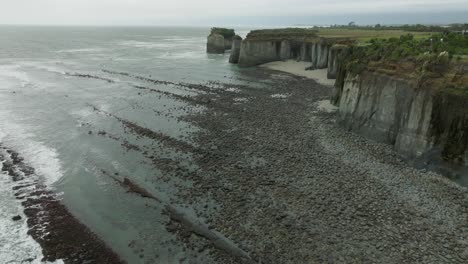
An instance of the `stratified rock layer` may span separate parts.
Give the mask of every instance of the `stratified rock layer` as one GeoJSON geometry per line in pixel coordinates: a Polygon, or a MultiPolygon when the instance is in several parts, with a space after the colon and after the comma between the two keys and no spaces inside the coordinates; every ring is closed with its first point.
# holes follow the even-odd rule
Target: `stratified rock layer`
{"type": "Polygon", "coordinates": [[[225,40],[223,36],[219,34],[211,34],[208,36],[207,43],[207,53],[220,54],[221,54],[225,52],[225,40]]]}
{"type": "Polygon", "coordinates": [[[468,172],[468,125],[468,114],[466,107],[468,100],[468,95],[462,92],[454,92],[449,89],[439,87],[433,83],[426,83],[416,79],[410,79],[366,70],[358,74],[340,72],[342,81],[337,81],[337,94],[335,98],[339,106],[340,118],[345,127],[375,140],[393,145],[396,151],[418,164],[442,172],[448,176],[456,176],[468,172]]]}
{"type": "Polygon", "coordinates": [[[327,73],[327,78],[330,79],[336,79],[337,74],[340,61],[340,56],[345,55],[345,53],[349,51],[349,46],[345,45],[341,45],[337,44],[338,45],[334,45],[329,49],[327,73]]]}
{"type": "Polygon", "coordinates": [[[230,55],[229,62],[234,64],[238,63],[240,54],[241,46],[242,42],[242,38],[238,37],[240,38],[234,38],[234,40],[232,42],[231,54],[230,55]]]}
{"type": "MultiPolygon", "coordinates": [[[[242,42],[239,60],[239,66],[244,67],[249,67],[275,61],[292,59],[302,61],[311,62],[311,69],[323,69],[328,67],[329,63],[329,56],[331,44],[324,40],[318,39],[313,41],[289,40],[251,40],[247,39],[242,42]]],[[[331,76],[336,75],[337,63],[335,60],[332,64],[334,74],[329,75],[331,76]]],[[[338,53],[333,52],[332,56],[333,60],[338,53]]]]}

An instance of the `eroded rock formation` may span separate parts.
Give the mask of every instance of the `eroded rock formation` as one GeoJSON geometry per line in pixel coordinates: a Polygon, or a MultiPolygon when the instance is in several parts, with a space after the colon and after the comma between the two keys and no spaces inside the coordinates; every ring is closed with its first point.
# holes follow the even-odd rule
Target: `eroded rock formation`
{"type": "Polygon", "coordinates": [[[207,39],[207,53],[221,54],[225,52],[226,50],[230,50],[233,44],[233,39],[235,36],[235,32],[233,29],[221,28],[212,28],[210,34],[207,39]]]}
{"type": "MultiPolygon", "coordinates": [[[[345,127],[372,139],[393,145],[395,150],[419,166],[425,167],[439,171],[449,176],[455,176],[468,173],[468,109],[468,93],[461,88],[457,88],[456,84],[468,82],[464,66],[442,65],[436,65],[437,72],[423,78],[391,71],[385,72],[384,66],[380,65],[377,70],[365,70],[355,74],[344,67],[339,67],[334,101],[339,107],[340,120],[345,127]]],[[[408,67],[407,71],[412,73],[408,67]]]]}
{"type": "Polygon", "coordinates": [[[238,63],[240,54],[242,39],[240,36],[237,35],[233,38],[231,52],[229,60],[230,63],[234,63],[234,64],[238,63]]]}
{"type": "Polygon", "coordinates": [[[338,44],[334,45],[329,49],[327,73],[327,78],[330,79],[336,79],[336,77],[340,61],[340,56],[346,55],[346,52],[350,51],[349,50],[349,46],[345,45],[338,44]]]}
{"type": "Polygon", "coordinates": [[[223,36],[219,34],[211,34],[208,36],[207,43],[207,53],[221,54],[225,52],[225,40],[223,36]]]}

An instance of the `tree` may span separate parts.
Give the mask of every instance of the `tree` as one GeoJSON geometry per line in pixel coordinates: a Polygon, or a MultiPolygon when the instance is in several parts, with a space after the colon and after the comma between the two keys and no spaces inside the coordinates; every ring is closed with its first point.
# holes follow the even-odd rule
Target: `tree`
{"type": "Polygon", "coordinates": [[[355,27],[356,25],[357,24],[353,21],[352,21],[348,23],[348,26],[351,27],[355,27]]]}

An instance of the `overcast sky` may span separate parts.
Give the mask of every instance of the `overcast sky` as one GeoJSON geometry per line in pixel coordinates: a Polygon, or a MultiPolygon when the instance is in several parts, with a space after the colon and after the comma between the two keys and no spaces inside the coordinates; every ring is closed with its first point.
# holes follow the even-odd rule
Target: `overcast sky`
{"type": "Polygon", "coordinates": [[[245,26],[249,25],[312,24],[325,24],[344,23],[350,19],[362,24],[383,23],[389,24],[412,23],[432,23],[468,22],[468,0],[315,0],[163,0],[1,0],[0,11],[0,24],[47,24],[70,25],[219,25],[245,26]]]}

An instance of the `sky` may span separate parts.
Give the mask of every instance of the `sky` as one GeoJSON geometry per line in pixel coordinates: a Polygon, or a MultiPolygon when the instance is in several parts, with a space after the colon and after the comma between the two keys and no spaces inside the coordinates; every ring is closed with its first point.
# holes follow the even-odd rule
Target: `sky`
{"type": "Polygon", "coordinates": [[[228,26],[267,26],[296,25],[300,24],[312,25],[344,24],[350,21],[354,21],[358,24],[399,24],[412,23],[439,24],[461,22],[468,23],[468,0],[292,0],[118,0],[1,0],[0,13],[0,24],[66,25],[157,25],[228,26]]]}

